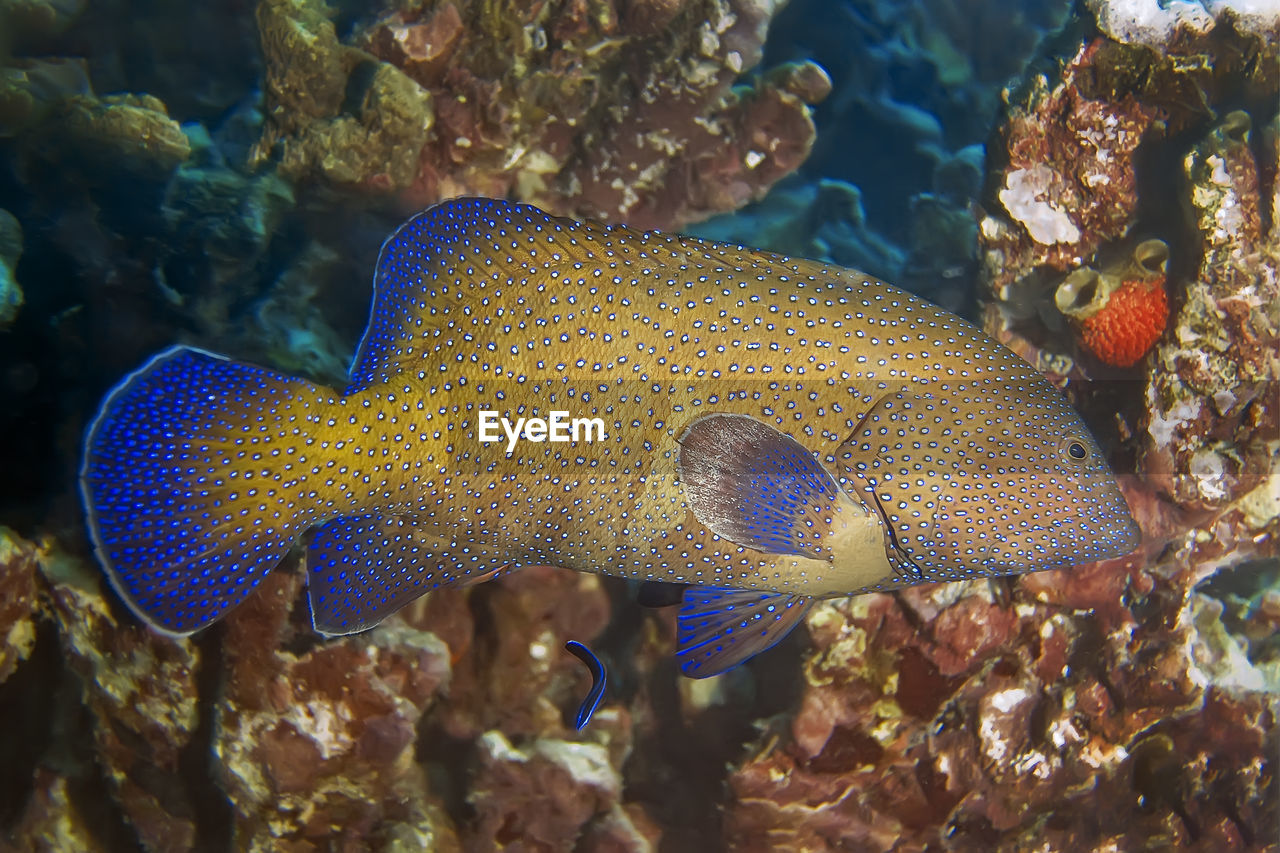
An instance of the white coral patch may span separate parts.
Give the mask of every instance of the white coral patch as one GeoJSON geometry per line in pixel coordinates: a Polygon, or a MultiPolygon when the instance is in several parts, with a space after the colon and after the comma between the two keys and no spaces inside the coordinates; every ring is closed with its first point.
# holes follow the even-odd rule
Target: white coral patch
{"type": "Polygon", "coordinates": [[[1195,479],[1198,490],[1207,500],[1220,500],[1226,496],[1227,492],[1225,481],[1226,477],[1224,461],[1221,456],[1212,450],[1205,448],[1196,452],[1192,457],[1189,467],[1189,473],[1195,479]]]}
{"type": "Polygon", "coordinates": [[[1223,602],[1204,594],[1193,591],[1180,618],[1180,624],[1189,624],[1192,630],[1188,632],[1187,649],[1190,662],[1189,677],[1200,686],[1214,685],[1221,689],[1244,691],[1259,691],[1276,688],[1269,684],[1263,673],[1253,666],[1247,655],[1247,645],[1244,640],[1231,634],[1222,622],[1223,602]]]}
{"type": "Polygon", "coordinates": [[[990,698],[992,706],[1001,712],[1007,714],[1020,704],[1029,698],[1029,692],[1023,688],[1010,688],[993,694],[990,698]]]}
{"type": "MultiPolygon", "coordinates": [[[[979,736],[984,754],[993,762],[999,762],[1009,754],[1010,746],[1002,736],[999,724],[1001,720],[998,714],[983,714],[979,729],[979,736]]],[[[1005,689],[991,695],[988,700],[991,706],[1000,714],[1007,714],[1019,705],[1029,699],[1030,695],[1026,689],[1018,687],[1005,689]]]]}
{"type": "Polygon", "coordinates": [[[351,709],[344,703],[315,700],[309,702],[292,704],[282,716],[285,721],[291,723],[295,730],[311,739],[323,759],[327,760],[350,749],[354,742],[347,729],[352,719],[351,709]]]}
{"type": "Polygon", "coordinates": [[[1055,176],[1051,168],[1043,164],[1038,164],[1029,169],[1019,169],[1008,172],[1005,177],[1005,187],[999,194],[1000,200],[1011,216],[1022,224],[1034,240],[1045,245],[1057,243],[1073,243],[1080,239],[1080,231],[1065,211],[1045,198],[1055,176]]]}
{"type": "Polygon", "coordinates": [[[621,780],[609,761],[609,756],[605,747],[595,743],[568,742],[554,739],[540,739],[535,745],[533,751],[549,761],[562,767],[577,784],[597,789],[615,797],[621,793],[621,780]]]}
{"type": "Polygon", "coordinates": [[[1178,402],[1168,413],[1153,413],[1148,426],[1148,431],[1152,438],[1157,449],[1164,449],[1172,442],[1179,430],[1199,417],[1202,404],[1198,397],[1178,402]]]}
{"type": "Polygon", "coordinates": [[[1246,33],[1264,35],[1280,26],[1280,4],[1273,0],[1154,0],[1089,0],[1088,4],[1095,13],[1099,28],[1118,41],[1143,44],[1159,49],[1167,45],[1177,31],[1183,29],[1196,33],[1206,33],[1228,9],[1236,16],[1236,28],[1246,33]]]}
{"type": "Polygon", "coordinates": [[[1238,501],[1237,505],[1243,513],[1244,522],[1253,530],[1260,530],[1271,524],[1276,518],[1280,518],[1280,457],[1273,455],[1271,471],[1261,484],[1238,501]]]}
{"type": "Polygon", "coordinates": [[[1213,23],[1213,16],[1201,3],[1184,0],[1172,0],[1166,3],[1159,0],[1103,0],[1091,4],[1096,14],[1099,28],[1119,42],[1138,43],[1158,48],[1168,42],[1176,30],[1182,27],[1198,33],[1208,32],[1213,23]]]}

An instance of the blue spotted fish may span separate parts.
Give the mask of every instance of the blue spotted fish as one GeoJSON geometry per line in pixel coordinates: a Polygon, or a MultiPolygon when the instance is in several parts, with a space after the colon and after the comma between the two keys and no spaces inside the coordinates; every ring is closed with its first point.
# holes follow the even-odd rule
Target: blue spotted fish
{"type": "Polygon", "coordinates": [[[185,346],[163,351],[109,393],[88,431],[81,480],[92,540],[113,586],[138,616],[159,631],[180,635],[198,631],[239,605],[296,543],[303,543],[313,626],[327,636],[361,632],[429,590],[469,584],[526,566],[545,565],[688,585],[677,621],[681,670],[695,678],[722,672],[778,642],[818,599],[923,583],[1060,568],[1124,554],[1136,547],[1140,534],[1097,444],[1061,395],[1027,363],[966,322],[918,298],[855,271],[697,239],[553,217],[526,204],[459,198],[412,217],[384,244],[377,263],[371,318],[342,392],[185,346]],[[559,417],[597,426],[574,437],[559,417]]]}

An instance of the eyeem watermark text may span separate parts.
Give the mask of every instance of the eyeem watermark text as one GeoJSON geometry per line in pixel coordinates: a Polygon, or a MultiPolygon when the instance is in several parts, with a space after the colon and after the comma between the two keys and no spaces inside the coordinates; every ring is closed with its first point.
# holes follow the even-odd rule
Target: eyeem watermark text
{"type": "Polygon", "coordinates": [[[523,439],[537,443],[546,441],[555,442],[601,441],[605,439],[604,421],[599,418],[570,418],[567,411],[552,410],[547,418],[517,418],[513,424],[511,420],[492,410],[482,410],[479,414],[479,438],[482,443],[491,443],[501,441],[504,433],[507,440],[506,453],[512,453],[518,440],[523,439]]]}

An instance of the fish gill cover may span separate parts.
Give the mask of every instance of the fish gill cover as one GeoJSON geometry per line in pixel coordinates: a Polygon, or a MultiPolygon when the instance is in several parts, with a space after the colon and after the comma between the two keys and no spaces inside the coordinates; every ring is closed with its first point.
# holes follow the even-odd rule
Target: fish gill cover
{"type": "MultiPolygon", "coordinates": [[[[921,849],[1267,848],[1276,836],[1276,367],[1276,20],[1247,5],[970,4],[925,0],[824,3],[502,3],[166,5],[140,9],[99,2],[0,3],[0,284],[4,453],[0,705],[13,734],[0,748],[0,834],[12,849],[428,848],[433,849],[921,849]],[[433,591],[362,635],[321,641],[304,600],[305,559],[286,558],[218,627],[184,640],[143,628],[93,564],[74,487],[83,433],[108,390],[174,343],[223,353],[320,386],[341,388],[368,315],[369,275],[385,235],[434,200],[471,193],[535,202],[555,213],[668,230],[753,199],[798,165],[795,177],[706,236],[864,269],[972,318],[1063,389],[1115,471],[1145,540],[1137,555],[1069,570],[923,586],[815,604],[789,640],[718,679],[679,679],[673,650],[699,623],[678,624],[679,608],[639,609],[625,583],[535,565],[468,589],[433,591]],[[1168,317],[1122,333],[1149,351],[1128,366],[1112,364],[1076,308],[1108,317],[1112,296],[1160,284],[1168,317]],[[581,640],[609,667],[609,686],[589,727],[574,732],[589,676],[563,645],[581,640]]],[[[827,518],[806,502],[790,518],[827,518]]]]}

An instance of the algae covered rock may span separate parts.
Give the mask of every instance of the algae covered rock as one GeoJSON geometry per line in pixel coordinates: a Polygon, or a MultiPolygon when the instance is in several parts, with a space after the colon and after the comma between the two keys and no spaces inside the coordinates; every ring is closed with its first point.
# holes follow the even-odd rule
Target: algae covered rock
{"type": "Polygon", "coordinates": [[[169,117],[164,105],[159,99],[148,95],[116,95],[99,99],[88,96],[75,96],[64,102],[55,118],[59,134],[75,153],[88,159],[104,159],[129,171],[168,173],[186,160],[191,151],[190,143],[178,123],[169,117]]]}
{"type": "Polygon", "coordinates": [[[1157,349],[1157,369],[1152,371],[1147,388],[1148,411],[1143,464],[1155,484],[1179,505],[1190,508],[1222,508],[1275,476],[1275,451],[1280,410],[1275,394],[1280,371],[1275,355],[1280,345],[1280,251],[1274,218],[1263,213],[1273,202],[1264,196],[1266,175],[1273,175],[1280,160],[1274,133],[1254,153],[1250,116],[1237,112],[1230,114],[1187,153],[1184,163],[1200,244],[1201,265],[1187,284],[1183,305],[1173,320],[1171,337],[1157,349]]]}
{"type": "Polygon", "coordinates": [[[339,42],[322,0],[266,0],[258,5],[257,15],[267,70],[266,88],[271,106],[263,135],[251,157],[262,163],[278,148],[282,173],[296,179],[318,176],[340,186],[378,190],[403,189],[416,178],[420,150],[435,120],[430,93],[398,69],[339,42]]]}
{"type": "Polygon", "coordinates": [[[701,0],[692,4],[632,4],[621,14],[611,6],[461,2],[387,8],[348,39],[340,38],[321,0],[263,0],[257,12],[267,69],[267,122],[253,158],[260,164],[278,156],[283,173],[298,180],[316,178],[343,188],[391,192],[414,208],[455,195],[514,196],[550,209],[646,226],[684,223],[752,201],[806,158],[815,134],[807,106],[826,96],[830,81],[813,62],[782,66],[736,89],[733,81],[760,61],[765,31],[777,5],[733,0],[701,0]]]}
{"type": "Polygon", "coordinates": [[[36,638],[37,597],[36,570],[38,546],[21,538],[7,528],[0,528],[0,682],[4,682],[15,670],[21,662],[29,657],[36,638]]]}
{"type": "Polygon", "coordinates": [[[90,85],[84,60],[53,58],[34,60],[17,60],[0,68],[0,138],[12,137],[41,123],[65,97],[90,93],[90,85]]]}

